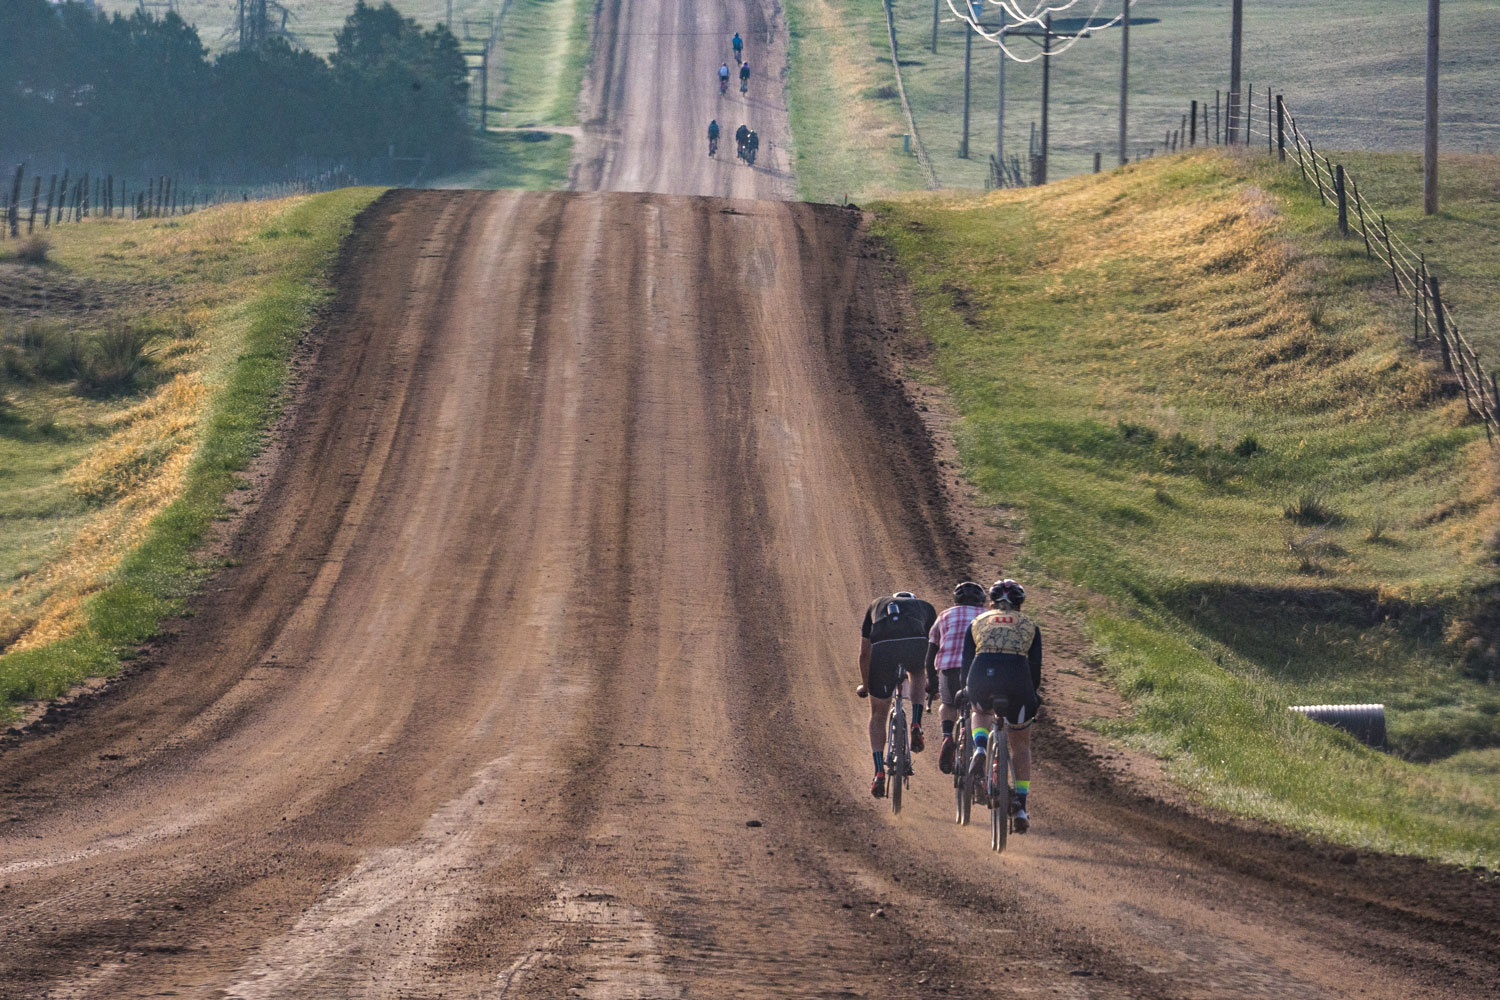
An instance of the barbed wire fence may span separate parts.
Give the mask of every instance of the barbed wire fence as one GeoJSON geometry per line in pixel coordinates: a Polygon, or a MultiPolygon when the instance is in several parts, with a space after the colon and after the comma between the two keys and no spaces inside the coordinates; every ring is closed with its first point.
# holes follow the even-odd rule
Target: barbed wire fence
{"type": "Polygon", "coordinates": [[[1486,368],[1443,297],[1439,279],[1431,273],[1426,256],[1390,228],[1385,213],[1361,195],[1357,178],[1344,166],[1316,149],[1310,137],[1303,131],[1281,95],[1272,96],[1267,88],[1257,104],[1252,93],[1247,98],[1242,130],[1248,146],[1264,141],[1268,155],[1285,164],[1295,159],[1301,178],[1315,189],[1322,204],[1336,210],[1339,233],[1360,237],[1367,257],[1384,262],[1390,273],[1394,291],[1400,299],[1410,298],[1412,306],[1412,340],[1419,349],[1436,347],[1445,373],[1456,378],[1470,413],[1481,422],[1492,445],[1500,447],[1500,387],[1493,369],[1486,368]]]}

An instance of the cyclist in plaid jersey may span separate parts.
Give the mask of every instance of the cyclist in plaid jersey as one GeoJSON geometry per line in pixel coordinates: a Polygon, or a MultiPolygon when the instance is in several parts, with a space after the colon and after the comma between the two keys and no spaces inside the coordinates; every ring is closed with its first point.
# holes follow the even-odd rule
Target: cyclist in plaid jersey
{"type": "Polygon", "coordinates": [[[940,695],[940,717],[943,738],[938,765],[943,773],[952,773],[956,751],[953,732],[957,718],[956,697],[964,685],[963,672],[964,639],[974,618],[983,612],[987,594],[980,584],[966,580],[955,587],[953,593],[954,605],[941,613],[929,633],[929,642],[926,661],[927,693],[940,695]]]}

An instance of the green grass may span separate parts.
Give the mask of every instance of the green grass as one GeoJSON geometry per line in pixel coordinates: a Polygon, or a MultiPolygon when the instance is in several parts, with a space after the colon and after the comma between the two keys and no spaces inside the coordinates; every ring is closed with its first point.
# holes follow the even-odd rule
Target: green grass
{"type": "Polygon", "coordinates": [[[1392,232],[1418,252],[1427,254],[1432,273],[1440,279],[1444,297],[1473,346],[1495,366],[1500,367],[1500,328],[1490,319],[1500,302],[1500,155],[1446,154],[1439,161],[1439,213],[1430,217],[1422,213],[1422,167],[1420,155],[1349,152],[1328,153],[1335,162],[1342,162],[1358,182],[1361,196],[1385,212],[1392,232]]]}
{"type": "Polygon", "coordinates": [[[989,497],[1023,512],[1026,550],[1047,571],[1104,596],[1086,624],[1102,659],[1136,710],[1112,732],[1163,754],[1203,799],[1343,841],[1464,861],[1500,861],[1500,699],[1482,652],[1464,655],[1465,619],[1475,594],[1496,581],[1497,490],[1492,451],[1424,362],[1406,348],[1399,318],[1379,293],[1381,268],[1331,232],[1332,219],[1294,174],[1255,159],[1204,154],[1151,161],[1105,175],[984,197],[916,196],[878,206],[878,231],[893,245],[913,281],[923,330],[935,347],[935,368],[963,414],[958,440],[968,473],[989,497]],[[1286,705],[1326,701],[1379,701],[1388,705],[1394,756],[1380,755],[1286,713],[1286,705]]]}
{"type": "Polygon", "coordinates": [[[492,132],[474,139],[473,161],[465,167],[427,182],[424,186],[436,188],[558,190],[566,186],[570,170],[573,141],[570,135],[545,132],[492,132]]]}
{"type": "Polygon", "coordinates": [[[576,123],[576,107],[588,58],[588,33],[593,4],[585,0],[511,0],[502,22],[503,31],[498,48],[498,65],[491,82],[492,123],[509,127],[527,127],[537,125],[566,125],[576,123]]]}
{"type": "MultiPolygon", "coordinates": [[[[1245,9],[1244,82],[1259,96],[1268,84],[1284,95],[1319,148],[1420,149],[1425,7],[1368,0],[1312,5],[1297,0],[1264,0],[1245,9]]],[[[995,149],[999,57],[990,43],[975,41],[973,57],[970,159],[959,159],[965,30],[942,1],[937,54],[931,53],[932,0],[894,0],[903,77],[922,136],[944,187],[981,187],[986,176],[986,155],[995,149]]],[[[1165,131],[1178,127],[1191,99],[1213,103],[1216,89],[1228,90],[1228,3],[1203,1],[1139,6],[1131,33],[1131,156],[1162,145],[1165,131]]],[[[1090,170],[1095,150],[1109,163],[1117,147],[1120,35],[1113,29],[1083,40],[1052,62],[1050,131],[1053,179],[1090,170]]],[[[1493,5],[1481,0],[1449,0],[1443,6],[1443,149],[1454,152],[1500,152],[1500,117],[1490,113],[1500,62],[1493,40],[1493,5]]],[[[1006,152],[1026,159],[1031,126],[1040,121],[1041,65],[1011,63],[1006,66],[1006,152]]],[[[825,2],[847,21],[849,39],[870,39],[863,56],[889,73],[880,0],[796,0],[792,8],[825,2]]],[[[1036,52],[1033,42],[1018,39],[1013,48],[1020,54],[1036,52]]]]}
{"type": "MultiPolygon", "coordinates": [[[[164,617],[178,612],[208,570],[194,555],[211,521],[225,510],[225,497],[262,444],[264,430],[275,413],[294,344],[314,321],[329,292],[328,274],[355,216],[380,193],[372,189],[346,189],[277,206],[255,203],[202,213],[179,223],[93,223],[58,235],[70,242],[61,264],[101,282],[131,279],[138,294],[178,286],[191,293],[220,289],[197,314],[199,346],[182,350],[199,361],[182,369],[161,389],[107,416],[86,412],[70,420],[83,444],[34,450],[27,483],[4,482],[0,502],[15,503],[28,485],[33,491],[27,508],[33,519],[46,516],[45,496],[61,497],[60,483],[76,497],[93,477],[119,479],[125,497],[114,505],[127,513],[135,505],[155,512],[142,526],[140,541],[96,580],[87,579],[77,613],[63,616],[59,638],[0,655],[0,711],[22,700],[55,697],[85,677],[115,673],[121,658],[152,635],[164,617]],[[136,458],[171,434],[184,438],[183,476],[130,477],[136,458]],[[88,455],[78,450],[92,439],[99,443],[88,455]],[[90,416],[101,424],[88,431],[90,416]],[[137,427],[145,441],[131,437],[137,427]]],[[[99,572],[98,561],[80,557],[74,545],[75,566],[63,566],[62,584],[99,572]]],[[[21,390],[23,405],[33,409],[55,390],[21,390]]],[[[56,499],[56,513],[64,519],[79,509],[78,499],[56,499]]],[[[0,552],[15,549],[8,522],[0,552]]],[[[66,522],[53,521],[51,531],[66,534],[66,522]]]]}
{"type": "Polygon", "coordinates": [[[786,7],[790,35],[788,97],[798,195],[803,200],[831,203],[864,199],[875,193],[922,188],[923,178],[915,157],[903,154],[902,137],[907,129],[890,71],[883,17],[879,2],[861,4],[857,13],[845,16],[846,5],[838,0],[800,0],[786,7]]]}

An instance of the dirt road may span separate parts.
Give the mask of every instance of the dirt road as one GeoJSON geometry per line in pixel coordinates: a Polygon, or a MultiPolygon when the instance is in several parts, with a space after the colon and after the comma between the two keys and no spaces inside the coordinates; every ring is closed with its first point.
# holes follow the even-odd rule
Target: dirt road
{"type": "Polygon", "coordinates": [[[666,0],[600,0],[594,42],[594,60],[581,100],[585,130],[573,171],[573,188],[583,190],[670,193],[785,200],[794,196],[784,81],[786,70],[786,27],[780,3],[773,0],[717,0],[713,2],[670,2],[666,0]],[[762,141],[754,169],[736,159],[733,135],[741,123],[756,131],[762,141]],[[731,41],[737,31],[745,42],[744,59],[753,68],[747,94],[741,95],[731,41]],[[716,158],[707,156],[707,126],[716,119],[724,132],[716,158]],[[728,95],[719,95],[716,71],[726,63],[733,76],[728,95]]]}
{"type": "MultiPolygon", "coordinates": [[[[983,832],[949,823],[949,791],[927,753],[901,818],[868,798],[862,703],[852,698],[858,613],[873,594],[908,586],[936,595],[958,575],[992,573],[992,536],[946,498],[922,418],[889,380],[885,348],[901,317],[894,278],[854,212],[786,203],[652,194],[399,192],[385,197],[360,225],[322,343],[226,570],[145,670],[0,754],[0,997],[926,997],[934,994],[1122,998],[1497,996],[1500,908],[1492,885],[1425,865],[1326,851],[1143,801],[1110,782],[1080,735],[1054,725],[1040,736],[1036,831],[996,859],[983,832]]],[[[657,181],[693,191],[719,167],[673,158],[657,181]]],[[[607,188],[651,180],[619,154],[595,163],[607,188]]],[[[776,195],[780,178],[743,169],[750,194],[776,195]]],[[[629,8],[646,21],[667,16],[645,1],[629,8]]]]}

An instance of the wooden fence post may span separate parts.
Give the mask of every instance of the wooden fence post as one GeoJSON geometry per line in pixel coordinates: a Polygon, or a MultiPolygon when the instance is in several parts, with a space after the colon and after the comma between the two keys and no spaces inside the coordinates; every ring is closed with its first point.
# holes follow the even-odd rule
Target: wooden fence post
{"type": "Polygon", "coordinates": [[[1349,180],[1353,187],[1354,201],[1359,220],[1359,227],[1364,241],[1367,257],[1373,256],[1371,250],[1368,228],[1363,211],[1363,206],[1358,191],[1357,180],[1351,176],[1349,180]]]}
{"type": "MultiPolygon", "coordinates": [[[[1394,283],[1398,294],[1404,291],[1394,260],[1387,224],[1385,217],[1382,213],[1380,216],[1382,241],[1384,244],[1387,256],[1387,263],[1392,271],[1394,283]]],[[[1435,283],[1431,287],[1436,288],[1435,283]]]]}
{"type": "Polygon", "coordinates": [[[1101,171],[1101,162],[1102,156],[1099,151],[1095,151],[1093,158],[1093,172],[1097,174],[1101,171]]]}
{"type": "Polygon", "coordinates": [[[1215,96],[1215,107],[1214,112],[1215,116],[1214,120],[1215,124],[1214,129],[1215,145],[1221,144],[1221,117],[1220,110],[1221,92],[1216,89],[1215,96]]]}
{"type": "Polygon", "coordinates": [[[1190,112],[1188,118],[1190,123],[1189,138],[1190,146],[1196,147],[1197,136],[1198,100],[1191,100],[1190,105],[1190,112]]]}
{"type": "Polygon", "coordinates": [[[1286,158],[1285,143],[1285,112],[1283,96],[1278,94],[1276,98],[1276,126],[1275,130],[1280,162],[1285,162],[1286,158]]]}
{"type": "Polygon", "coordinates": [[[1421,254],[1418,281],[1418,287],[1414,296],[1414,327],[1413,332],[1414,342],[1420,344],[1425,330],[1425,325],[1427,301],[1426,284],[1427,280],[1427,270],[1425,260],[1425,254],[1421,254]]]}
{"type": "Polygon", "coordinates": [[[1441,298],[1438,279],[1434,276],[1429,276],[1428,281],[1432,306],[1432,311],[1435,318],[1436,333],[1440,345],[1445,371],[1450,372],[1454,371],[1451,357],[1451,353],[1446,334],[1446,327],[1441,298]]]}
{"type": "Polygon", "coordinates": [[[35,175],[27,228],[28,235],[34,232],[35,218],[37,214],[40,197],[41,183],[41,175],[35,175]]]}
{"type": "Polygon", "coordinates": [[[8,203],[7,218],[11,238],[19,238],[19,204],[24,173],[24,164],[17,166],[8,203]]]}
{"type": "Polygon", "coordinates": [[[57,215],[54,221],[59,224],[64,221],[67,211],[67,206],[69,186],[69,171],[66,167],[62,176],[57,207],[57,215]]]}
{"type": "Polygon", "coordinates": [[[49,228],[51,224],[53,207],[55,199],[57,187],[57,176],[55,173],[50,176],[46,207],[46,213],[44,217],[44,229],[49,228]]]}
{"type": "Polygon", "coordinates": [[[1341,235],[1348,236],[1348,221],[1345,173],[1343,164],[1336,165],[1335,188],[1338,201],[1338,224],[1341,235]]]}

